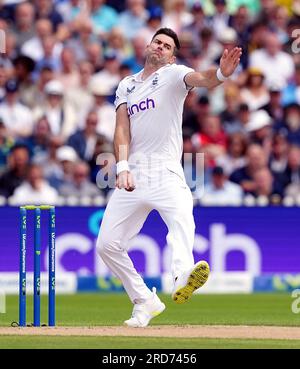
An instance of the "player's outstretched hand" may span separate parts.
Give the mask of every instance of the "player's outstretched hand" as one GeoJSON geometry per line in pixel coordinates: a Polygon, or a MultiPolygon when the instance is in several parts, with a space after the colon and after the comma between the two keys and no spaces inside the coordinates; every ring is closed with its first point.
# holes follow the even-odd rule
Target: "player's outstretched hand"
{"type": "Polygon", "coordinates": [[[229,51],[227,50],[229,49],[225,49],[222,55],[220,62],[220,68],[222,73],[224,77],[228,77],[232,75],[238,65],[240,61],[240,58],[242,54],[242,48],[238,47],[236,47],[229,51]]]}
{"type": "Polygon", "coordinates": [[[127,171],[123,171],[117,176],[116,183],[116,187],[120,189],[125,189],[125,190],[130,192],[134,190],[135,188],[133,177],[131,173],[127,171]]]}

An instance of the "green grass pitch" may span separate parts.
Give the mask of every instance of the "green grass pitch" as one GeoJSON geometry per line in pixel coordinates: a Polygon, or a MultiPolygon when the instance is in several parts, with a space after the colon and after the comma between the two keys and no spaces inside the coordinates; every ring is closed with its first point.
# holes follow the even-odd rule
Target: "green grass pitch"
{"type": "MultiPolygon", "coordinates": [[[[253,294],[251,295],[196,295],[185,305],[176,305],[168,295],[159,295],[167,307],[164,313],[152,320],[151,325],[251,325],[300,326],[300,314],[294,314],[291,309],[292,299],[290,294],[253,294]]],[[[55,337],[39,336],[0,336],[0,348],[138,348],[267,348],[300,348],[300,340],[271,340],[184,338],[166,338],[114,337],[82,337],[78,336],[66,337],[59,336],[55,337]]],[[[57,295],[56,303],[57,326],[99,326],[104,325],[119,326],[131,315],[132,305],[125,294],[79,294],[75,295],[57,295]]],[[[0,314],[0,327],[7,327],[14,321],[18,321],[18,296],[7,296],[6,307],[6,314],[0,314]]],[[[42,322],[47,324],[47,297],[42,295],[42,322]]],[[[28,297],[27,316],[28,323],[32,321],[32,297],[28,297]]]]}

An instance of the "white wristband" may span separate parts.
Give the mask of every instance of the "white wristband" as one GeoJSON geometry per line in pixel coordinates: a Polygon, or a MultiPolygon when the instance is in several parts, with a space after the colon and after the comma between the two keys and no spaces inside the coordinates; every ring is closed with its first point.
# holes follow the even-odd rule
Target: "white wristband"
{"type": "Polygon", "coordinates": [[[121,172],[126,171],[130,171],[130,170],[129,166],[128,161],[124,160],[120,161],[116,164],[116,172],[118,176],[121,172]]]}
{"type": "Polygon", "coordinates": [[[222,82],[223,82],[229,78],[227,77],[225,77],[222,73],[220,68],[218,68],[216,74],[217,79],[222,82]]]}

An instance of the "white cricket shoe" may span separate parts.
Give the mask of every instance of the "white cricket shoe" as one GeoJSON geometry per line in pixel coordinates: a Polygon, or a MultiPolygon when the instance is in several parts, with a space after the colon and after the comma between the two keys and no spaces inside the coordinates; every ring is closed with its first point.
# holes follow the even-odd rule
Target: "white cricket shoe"
{"type": "Polygon", "coordinates": [[[149,323],[151,319],[157,316],[162,313],[165,309],[165,304],[161,302],[159,298],[156,293],[156,288],[153,288],[153,297],[149,299],[144,303],[138,304],[134,304],[132,315],[130,319],[125,321],[124,324],[130,327],[146,327],[149,323]]]}
{"type": "Polygon", "coordinates": [[[192,269],[188,271],[176,279],[172,297],[172,298],[176,303],[181,304],[187,302],[190,298],[192,296],[193,292],[204,285],[208,278],[210,270],[208,263],[205,261],[200,261],[194,265],[192,269]]]}

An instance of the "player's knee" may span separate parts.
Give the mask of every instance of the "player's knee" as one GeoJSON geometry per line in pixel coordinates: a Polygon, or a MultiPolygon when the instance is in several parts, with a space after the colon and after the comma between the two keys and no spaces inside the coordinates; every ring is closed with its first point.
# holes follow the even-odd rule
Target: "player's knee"
{"type": "Polygon", "coordinates": [[[104,257],[109,253],[113,251],[117,251],[115,250],[119,248],[117,248],[114,241],[110,235],[100,234],[98,238],[96,247],[97,249],[98,254],[102,257],[104,256],[104,257]]]}
{"type": "Polygon", "coordinates": [[[107,247],[108,243],[107,243],[106,239],[105,239],[100,235],[99,235],[96,246],[98,254],[102,257],[107,253],[107,247]]]}

